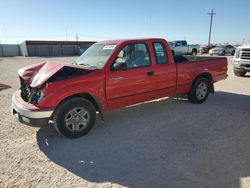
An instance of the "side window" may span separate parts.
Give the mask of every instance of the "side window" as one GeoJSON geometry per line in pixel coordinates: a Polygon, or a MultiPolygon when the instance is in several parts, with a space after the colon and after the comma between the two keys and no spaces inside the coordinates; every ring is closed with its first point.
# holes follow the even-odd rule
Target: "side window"
{"type": "Polygon", "coordinates": [[[113,70],[117,70],[127,68],[127,69],[132,68],[148,66],[152,65],[151,64],[151,63],[147,46],[143,43],[135,43],[133,44],[129,44],[124,47],[119,53],[114,63],[112,68],[113,70]]]}
{"type": "Polygon", "coordinates": [[[181,41],[176,41],[175,46],[177,47],[182,45],[181,41]]]}
{"type": "Polygon", "coordinates": [[[155,54],[157,60],[157,64],[164,64],[168,63],[168,57],[166,51],[166,50],[163,44],[159,42],[154,42],[156,43],[153,43],[155,54]]]}
{"type": "Polygon", "coordinates": [[[187,44],[187,42],[186,41],[182,41],[182,46],[186,46],[187,44]]]}

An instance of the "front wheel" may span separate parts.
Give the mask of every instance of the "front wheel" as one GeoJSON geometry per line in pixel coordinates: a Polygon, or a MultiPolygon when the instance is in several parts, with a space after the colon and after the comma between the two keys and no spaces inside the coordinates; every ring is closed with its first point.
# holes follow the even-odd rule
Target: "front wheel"
{"type": "Polygon", "coordinates": [[[95,108],[92,103],[85,99],[78,97],[74,98],[72,98],[67,100],[61,104],[55,112],[54,117],[54,126],[58,133],[66,137],[71,138],[75,138],[83,136],[89,132],[92,128],[95,122],[96,117],[96,113],[95,108]]]}
{"type": "Polygon", "coordinates": [[[189,94],[188,93],[188,97],[189,101],[195,104],[200,104],[204,102],[207,98],[209,93],[209,84],[207,79],[205,78],[200,78],[198,79],[197,79],[193,85],[189,94]]]}
{"type": "Polygon", "coordinates": [[[246,72],[242,71],[240,71],[234,70],[234,74],[239,77],[241,77],[245,76],[246,72]]]}

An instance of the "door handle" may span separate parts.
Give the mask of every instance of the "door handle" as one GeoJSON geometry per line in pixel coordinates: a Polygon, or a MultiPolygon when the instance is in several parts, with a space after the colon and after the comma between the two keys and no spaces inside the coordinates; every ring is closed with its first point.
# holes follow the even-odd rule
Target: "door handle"
{"type": "Polygon", "coordinates": [[[151,72],[147,72],[147,76],[154,76],[154,71],[149,71],[151,72]]]}
{"type": "Polygon", "coordinates": [[[116,81],[117,80],[121,80],[125,77],[112,77],[114,78],[110,78],[110,80],[116,81]]]}

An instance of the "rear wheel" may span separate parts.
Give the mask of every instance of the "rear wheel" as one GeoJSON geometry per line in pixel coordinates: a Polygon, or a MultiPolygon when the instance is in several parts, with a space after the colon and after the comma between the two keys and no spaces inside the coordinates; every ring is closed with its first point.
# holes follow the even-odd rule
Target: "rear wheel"
{"type": "Polygon", "coordinates": [[[92,103],[85,99],[78,97],[74,98],[72,98],[67,100],[60,105],[56,111],[54,115],[54,126],[58,133],[66,137],[71,138],[75,138],[83,136],[89,132],[92,128],[95,122],[96,114],[95,108],[92,103]]]}
{"type": "Polygon", "coordinates": [[[234,74],[237,76],[241,77],[245,76],[246,72],[242,71],[240,71],[234,70],[234,74]]]}
{"type": "Polygon", "coordinates": [[[192,55],[195,56],[197,55],[197,50],[195,48],[192,52],[192,55]]]}
{"type": "Polygon", "coordinates": [[[202,78],[198,78],[193,85],[189,94],[188,93],[188,97],[189,101],[195,104],[200,104],[204,102],[207,98],[209,93],[209,83],[207,79],[200,77],[202,78]]]}

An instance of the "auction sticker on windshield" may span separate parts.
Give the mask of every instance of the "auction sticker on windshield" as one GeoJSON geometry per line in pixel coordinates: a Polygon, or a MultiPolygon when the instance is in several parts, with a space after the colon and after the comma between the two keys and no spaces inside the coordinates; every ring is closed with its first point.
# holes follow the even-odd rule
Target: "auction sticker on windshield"
{"type": "Polygon", "coordinates": [[[107,49],[111,50],[115,49],[116,45],[105,45],[103,48],[103,50],[109,50],[107,49]]]}

